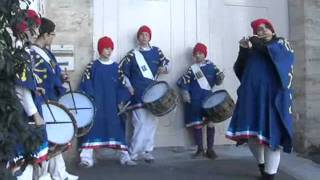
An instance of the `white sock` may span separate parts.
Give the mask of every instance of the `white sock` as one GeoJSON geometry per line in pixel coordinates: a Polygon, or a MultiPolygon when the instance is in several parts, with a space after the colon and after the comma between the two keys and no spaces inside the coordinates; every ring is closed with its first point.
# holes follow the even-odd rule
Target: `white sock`
{"type": "Polygon", "coordinates": [[[258,163],[259,164],[263,164],[265,163],[264,152],[264,145],[260,144],[259,143],[257,139],[255,138],[252,138],[248,139],[248,144],[249,148],[251,151],[253,155],[258,163]]]}
{"type": "Polygon", "coordinates": [[[265,166],[264,171],[268,174],[276,174],[279,166],[280,161],[280,157],[281,151],[280,149],[274,150],[273,150],[269,147],[266,146],[265,149],[264,153],[265,159],[265,166]]]}
{"type": "Polygon", "coordinates": [[[94,164],[93,153],[93,149],[82,149],[80,155],[80,157],[81,161],[85,161],[86,162],[90,164],[88,165],[92,165],[94,164]]]}

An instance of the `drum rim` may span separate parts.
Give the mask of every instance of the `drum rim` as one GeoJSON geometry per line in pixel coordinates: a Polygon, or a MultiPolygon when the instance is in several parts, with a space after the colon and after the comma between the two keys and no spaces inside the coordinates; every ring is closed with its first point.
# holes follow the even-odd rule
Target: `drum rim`
{"type": "MultiPolygon", "coordinates": [[[[69,93],[70,95],[72,91],[72,94],[73,93],[77,93],[85,96],[90,100],[92,101],[93,111],[93,117],[91,123],[88,124],[83,127],[79,127],[82,128],[86,127],[90,125],[92,126],[90,127],[94,126],[90,124],[93,124],[95,116],[96,116],[97,109],[95,104],[94,102],[94,98],[90,96],[83,91],[79,90],[71,91],[70,90],[66,92],[63,95],[58,98],[58,103],[60,99],[65,95],[69,93]]],[[[77,128],[78,129],[79,129],[78,125],[77,128]]]]}
{"type": "MultiPolygon", "coordinates": [[[[169,84],[165,81],[156,81],[152,83],[147,86],[143,92],[141,99],[144,104],[152,103],[158,100],[158,99],[153,101],[148,102],[144,102],[144,98],[147,91],[152,87],[157,84],[161,84],[161,83],[165,84],[168,89],[170,89],[170,88],[169,84]]],[[[159,98],[160,99],[164,96],[162,96],[159,98]]]]}
{"type": "MultiPolygon", "coordinates": [[[[73,126],[74,130],[74,134],[70,141],[69,142],[73,141],[76,136],[78,128],[77,126],[77,122],[76,122],[75,118],[71,112],[69,112],[69,110],[63,105],[58,103],[58,102],[50,100],[48,100],[48,101],[42,104],[42,105],[46,105],[46,103],[55,105],[59,107],[65,111],[71,118],[71,119],[73,126]]],[[[52,142],[47,138],[48,141],[54,144],[63,145],[67,143],[61,144],[57,144],[59,143],[52,142]]]]}
{"type": "MultiPolygon", "coordinates": [[[[209,95],[202,101],[201,106],[203,109],[207,109],[209,108],[204,108],[204,105],[206,101],[214,95],[221,92],[225,92],[229,97],[230,95],[227,90],[223,89],[219,89],[221,90],[218,90],[214,92],[209,95]]],[[[212,108],[211,106],[210,108],[212,108]]]]}

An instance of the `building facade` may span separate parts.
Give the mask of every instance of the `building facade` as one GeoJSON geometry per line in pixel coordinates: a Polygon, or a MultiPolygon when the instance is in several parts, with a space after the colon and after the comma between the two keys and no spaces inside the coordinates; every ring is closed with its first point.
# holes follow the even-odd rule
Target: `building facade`
{"type": "MultiPolygon", "coordinates": [[[[236,96],[236,90],[239,85],[232,68],[238,53],[238,41],[244,36],[248,36],[252,34],[250,23],[253,19],[263,17],[270,19],[273,23],[278,35],[288,38],[295,49],[296,57],[294,86],[295,90],[295,132],[294,147],[296,151],[305,152],[311,147],[319,147],[320,143],[319,133],[320,125],[320,78],[319,74],[320,62],[320,0],[314,0],[210,0],[87,0],[46,0],[45,5],[45,16],[53,20],[56,24],[56,37],[53,44],[60,45],[72,45],[74,49],[74,68],[70,73],[73,87],[76,88],[79,83],[81,75],[86,64],[97,56],[96,45],[99,38],[106,35],[111,37],[115,43],[114,58],[118,61],[131,49],[136,46],[136,31],[140,26],[145,24],[151,27],[153,33],[151,43],[161,48],[166,56],[172,61],[172,72],[159,78],[166,81],[175,88],[175,82],[191,63],[192,48],[196,42],[206,43],[209,51],[208,56],[226,75],[225,83],[220,87],[228,90],[235,100],[236,96]]],[[[176,110],[160,119],[156,140],[158,146],[185,146],[191,144],[190,137],[183,125],[183,115],[180,101],[176,110]]],[[[216,144],[227,144],[232,143],[223,137],[229,121],[217,125],[216,144]]]]}

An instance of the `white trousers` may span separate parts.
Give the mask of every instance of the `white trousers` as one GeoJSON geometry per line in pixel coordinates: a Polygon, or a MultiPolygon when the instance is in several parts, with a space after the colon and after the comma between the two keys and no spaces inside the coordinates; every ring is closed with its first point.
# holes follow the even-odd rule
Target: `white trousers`
{"type": "Polygon", "coordinates": [[[43,161],[40,167],[37,163],[37,165],[27,165],[27,166],[22,174],[23,175],[18,176],[17,179],[18,180],[33,180],[31,179],[38,180],[52,180],[49,173],[48,172],[48,163],[47,161],[43,161]]]}
{"type": "Polygon", "coordinates": [[[52,180],[65,180],[68,176],[68,174],[66,170],[65,162],[63,158],[62,154],[60,154],[50,159],[49,162],[48,172],[49,172],[52,178],[52,180]]]}
{"type": "Polygon", "coordinates": [[[274,150],[273,150],[269,147],[265,145],[259,144],[259,143],[256,138],[252,138],[248,140],[249,149],[250,149],[253,155],[259,164],[264,164],[264,172],[266,172],[268,174],[275,174],[277,173],[280,162],[280,157],[281,151],[280,149],[274,150]]]}
{"type": "Polygon", "coordinates": [[[33,176],[34,180],[52,180],[50,175],[48,171],[49,163],[49,161],[44,161],[41,163],[41,167],[40,165],[34,165],[33,168],[34,166],[33,170],[34,170],[33,172],[33,176]]]}
{"type": "Polygon", "coordinates": [[[17,180],[32,180],[33,176],[33,166],[29,164],[30,165],[27,165],[25,169],[21,175],[19,176],[17,176],[17,180]]]}
{"type": "MultiPolygon", "coordinates": [[[[80,155],[80,157],[81,161],[85,161],[86,162],[90,165],[93,165],[94,163],[94,151],[96,150],[92,149],[82,149],[80,155]]],[[[129,151],[119,150],[119,155],[120,153],[119,158],[120,162],[126,162],[130,160],[131,160],[130,156],[128,152],[129,151]]]]}
{"type": "Polygon", "coordinates": [[[130,153],[132,158],[136,158],[139,154],[141,154],[145,152],[149,152],[153,151],[154,147],[154,139],[157,127],[158,121],[158,119],[147,110],[143,108],[140,108],[133,111],[132,123],[134,128],[129,150],[130,153]]]}

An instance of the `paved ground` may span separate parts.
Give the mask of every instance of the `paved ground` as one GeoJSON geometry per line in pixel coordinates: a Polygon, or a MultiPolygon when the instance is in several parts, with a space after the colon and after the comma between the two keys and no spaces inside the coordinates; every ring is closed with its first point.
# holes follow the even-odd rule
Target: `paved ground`
{"type": "MultiPolygon", "coordinates": [[[[80,180],[124,180],[128,179],[133,180],[203,180],[255,180],[259,179],[259,173],[255,162],[252,158],[246,147],[235,148],[234,146],[217,146],[216,148],[219,158],[213,161],[206,159],[194,160],[190,158],[190,155],[193,151],[193,149],[179,148],[157,148],[154,153],[157,160],[154,164],[148,164],[141,161],[136,167],[127,167],[121,166],[116,158],[114,152],[100,152],[98,155],[98,162],[93,168],[85,169],[77,166],[77,160],[69,161],[69,171],[80,176],[80,180]]],[[[279,180],[320,180],[320,167],[311,163],[307,160],[301,159],[292,154],[290,155],[283,155],[279,173],[276,179],[279,180]]]]}

